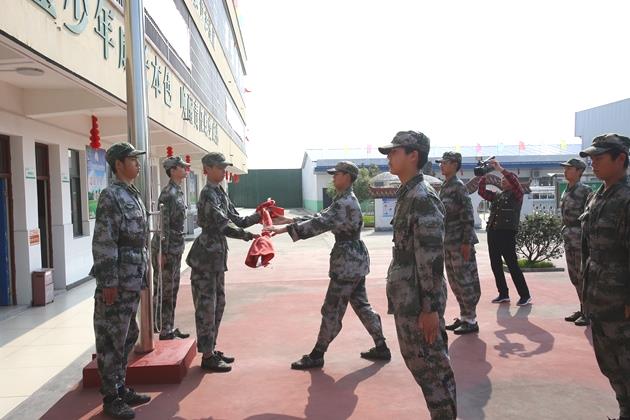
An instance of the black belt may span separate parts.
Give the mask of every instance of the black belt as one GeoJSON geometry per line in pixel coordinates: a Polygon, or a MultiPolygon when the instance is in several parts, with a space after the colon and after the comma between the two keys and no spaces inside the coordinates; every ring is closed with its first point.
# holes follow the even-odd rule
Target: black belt
{"type": "Polygon", "coordinates": [[[353,241],[360,240],[360,234],[335,234],[335,240],[336,242],[353,241]]]}

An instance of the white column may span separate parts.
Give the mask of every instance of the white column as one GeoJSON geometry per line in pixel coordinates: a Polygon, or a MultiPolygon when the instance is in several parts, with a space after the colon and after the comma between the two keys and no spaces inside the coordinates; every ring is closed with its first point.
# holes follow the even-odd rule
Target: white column
{"type": "Polygon", "coordinates": [[[67,246],[73,237],[72,221],[71,216],[71,202],[69,178],[69,166],[68,151],[67,147],[58,145],[49,145],[50,179],[51,205],[51,225],[53,256],[53,265],[54,269],[53,276],[55,289],[65,289],[66,287],[68,257],[67,246]]]}
{"type": "Polygon", "coordinates": [[[32,300],[31,271],[41,268],[41,250],[39,244],[31,246],[29,244],[29,231],[38,229],[38,209],[35,152],[35,138],[26,136],[10,136],[11,161],[13,204],[14,228],[13,232],[15,259],[15,276],[17,304],[30,304],[32,300]]]}

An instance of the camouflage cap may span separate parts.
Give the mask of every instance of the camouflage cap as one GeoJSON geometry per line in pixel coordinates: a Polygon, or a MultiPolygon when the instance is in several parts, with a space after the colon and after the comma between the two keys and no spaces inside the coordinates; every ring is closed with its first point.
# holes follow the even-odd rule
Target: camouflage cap
{"type": "Polygon", "coordinates": [[[396,134],[391,143],[378,148],[379,152],[386,155],[394,148],[406,146],[428,153],[430,149],[430,140],[426,135],[420,132],[412,131],[401,131],[396,134]]]}
{"type": "Polygon", "coordinates": [[[191,165],[190,164],[186,162],[179,156],[173,156],[166,158],[163,162],[163,166],[165,170],[168,170],[174,168],[178,166],[184,167],[188,167],[191,165]]]}
{"type": "Polygon", "coordinates": [[[147,153],[144,151],[135,149],[133,145],[127,142],[121,142],[113,145],[107,149],[106,156],[106,160],[111,167],[115,167],[115,160],[122,160],[127,157],[131,157],[141,155],[147,153]]]}
{"type": "Polygon", "coordinates": [[[582,169],[582,170],[586,168],[586,163],[580,159],[574,158],[572,158],[564,162],[559,165],[566,167],[574,167],[578,169],[582,169]]]}
{"type": "Polygon", "coordinates": [[[202,158],[202,164],[206,166],[223,166],[225,167],[233,165],[231,162],[227,162],[224,155],[218,152],[211,152],[207,154],[202,158]]]}
{"type": "Polygon", "coordinates": [[[440,163],[443,161],[454,161],[458,163],[462,163],[462,156],[461,154],[457,152],[448,151],[443,153],[443,155],[441,159],[435,160],[436,163],[440,163]]]}
{"type": "Polygon", "coordinates": [[[342,172],[347,173],[353,175],[357,177],[359,172],[359,168],[353,163],[349,161],[341,161],[336,164],[334,168],[331,168],[326,171],[330,174],[333,174],[337,172],[342,172]]]}
{"type": "Polygon", "coordinates": [[[614,150],[620,151],[628,154],[630,146],[630,138],[617,134],[612,133],[600,135],[594,138],[591,146],[580,152],[580,157],[595,156],[614,150]]]}

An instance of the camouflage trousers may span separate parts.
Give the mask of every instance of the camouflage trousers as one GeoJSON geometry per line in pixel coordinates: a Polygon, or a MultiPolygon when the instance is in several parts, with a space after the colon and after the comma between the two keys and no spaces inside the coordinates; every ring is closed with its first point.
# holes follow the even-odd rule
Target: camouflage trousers
{"type": "Polygon", "coordinates": [[[424,337],[417,324],[417,316],[395,314],[395,321],[400,349],[406,365],[421,388],[432,420],[455,420],[457,415],[456,392],[456,385],[448,354],[448,345],[444,318],[440,315],[440,328],[435,342],[430,345],[425,341],[424,337]]]}
{"type": "Polygon", "coordinates": [[[210,353],[214,351],[219,328],[223,314],[225,306],[224,272],[209,272],[192,269],[191,274],[191,284],[192,294],[195,311],[195,319],[197,338],[197,348],[199,353],[210,353]]]}
{"type": "Polygon", "coordinates": [[[118,289],[118,298],[112,305],[107,306],[104,301],[102,291],[97,289],[94,297],[95,301],[93,322],[94,328],[98,370],[101,378],[101,385],[100,392],[104,395],[117,395],[117,388],[125,383],[128,356],[137,340],[139,333],[136,317],[141,292],[118,289]]]}
{"type": "Polygon", "coordinates": [[[577,295],[581,304],[582,301],[582,286],[583,284],[581,272],[581,247],[576,247],[571,244],[566,243],[566,237],[564,246],[568,272],[570,280],[576,289],[577,295]]]}
{"type": "Polygon", "coordinates": [[[152,252],[153,278],[153,307],[156,318],[155,326],[161,331],[169,332],[174,329],[175,310],[180,282],[180,273],[182,253],[176,254],[165,253],[165,263],[162,269],[162,291],[161,302],[159,302],[158,295],[158,277],[157,252],[152,252]],[[159,303],[161,310],[161,318],[157,308],[159,303]]]}
{"type": "Polygon", "coordinates": [[[451,289],[457,300],[459,305],[461,319],[472,320],[476,319],[476,307],[480,298],[480,286],[474,246],[471,246],[470,255],[468,261],[464,260],[459,246],[455,247],[445,247],[445,263],[448,281],[451,289]]]}
{"type": "Polygon", "coordinates": [[[382,328],[380,316],[375,312],[368,301],[365,283],[365,277],[350,280],[344,279],[331,279],[328,288],[324,303],[321,309],[322,320],[315,349],[323,352],[327,351],[329,345],[342,329],[342,321],[349,301],[351,306],[368,332],[371,336],[377,346],[385,343],[385,339],[382,332],[382,328]]]}
{"type": "Polygon", "coordinates": [[[620,417],[630,417],[630,320],[627,319],[623,321],[608,321],[604,322],[600,321],[592,320],[592,328],[593,346],[598,364],[601,371],[608,379],[615,393],[620,409],[620,417]]]}

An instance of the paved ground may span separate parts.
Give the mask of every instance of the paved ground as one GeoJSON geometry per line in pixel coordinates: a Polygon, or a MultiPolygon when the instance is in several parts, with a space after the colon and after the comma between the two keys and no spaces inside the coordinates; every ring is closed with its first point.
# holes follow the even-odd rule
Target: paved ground
{"type": "MultiPolygon", "coordinates": [[[[152,402],[137,409],[137,418],[156,419],[176,418],[181,419],[429,419],[420,390],[405,367],[399,352],[392,315],[386,315],[385,276],[390,257],[391,234],[366,230],[363,236],[371,255],[371,273],[368,277],[368,293],[373,306],[382,316],[385,334],[393,351],[393,360],[387,364],[367,362],[359,357],[359,352],[373,346],[370,338],[349,307],[342,331],[330,347],[323,370],[304,372],[289,370],[290,363],[312,349],[320,321],[319,312],[328,282],[327,263],[333,237],[329,234],[293,244],[285,234],[274,239],[277,256],[270,268],[249,269],[243,263],[249,243],[230,241],[230,270],[227,274],[227,307],[219,338],[219,349],[237,358],[232,373],[211,375],[199,369],[200,357],[195,359],[185,380],[179,385],[144,386],[138,388],[153,395],[152,402]]],[[[526,275],[534,300],[534,306],[519,308],[513,304],[494,305],[488,302],[497,295],[487,256],[484,232],[477,253],[482,285],[482,296],[478,314],[481,331],[478,335],[450,336],[450,354],[457,381],[459,419],[601,419],[617,415],[613,392],[596,366],[588,330],[565,322],[562,318],[576,309],[576,296],[565,272],[526,275]]],[[[100,395],[93,389],[83,390],[76,371],[89,360],[90,348],[10,413],[8,418],[43,418],[50,419],[101,418],[100,395]]],[[[194,332],[193,310],[188,275],[185,271],[177,311],[177,323],[182,330],[194,332]]],[[[448,320],[457,315],[455,299],[450,294],[447,311],[448,320]]],[[[91,317],[88,304],[84,316],[91,317]]]]}

